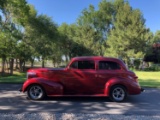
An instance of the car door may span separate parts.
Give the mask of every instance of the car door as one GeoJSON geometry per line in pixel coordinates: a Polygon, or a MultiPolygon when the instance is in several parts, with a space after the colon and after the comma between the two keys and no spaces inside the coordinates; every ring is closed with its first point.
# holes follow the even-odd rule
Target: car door
{"type": "Polygon", "coordinates": [[[78,60],[80,61],[75,61],[71,64],[69,69],[68,70],[69,75],[68,79],[65,80],[66,84],[65,82],[65,86],[67,93],[68,94],[76,94],[87,95],[94,94],[95,90],[94,89],[95,84],[93,82],[96,78],[95,74],[96,74],[95,66],[95,62],[92,60],[78,60]]]}
{"type": "Polygon", "coordinates": [[[121,69],[119,64],[115,62],[111,61],[107,61],[103,60],[104,61],[99,61],[98,64],[99,68],[98,66],[97,75],[98,75],[97,80],[97,89],[98,89],[100,93],[104,93],[105,84],[106,84],[108,80],[119,75],[117,74],[120,72],[120,68],[121,69]]]}

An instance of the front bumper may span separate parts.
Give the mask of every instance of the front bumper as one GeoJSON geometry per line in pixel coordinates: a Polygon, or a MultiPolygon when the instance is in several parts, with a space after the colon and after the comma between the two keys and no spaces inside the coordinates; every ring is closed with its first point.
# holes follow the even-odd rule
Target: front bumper
{"type": "Polygon", "coordinates": [[[22,88],[21,87],[18,91],[22,92],[22,88]]]}
{"type": "Polygon", "coordinates": [[[145,92],[145,89],[143,88],[141,88],[141,92],[145,92]]]}

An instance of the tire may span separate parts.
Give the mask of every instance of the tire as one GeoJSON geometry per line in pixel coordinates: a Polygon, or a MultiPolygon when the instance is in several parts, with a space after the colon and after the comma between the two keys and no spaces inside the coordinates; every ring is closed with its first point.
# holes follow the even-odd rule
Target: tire
{"type": "Polygon", "coordinates": [[[110,91],[110,95],[109,96],[112,101],[117,102],[121,102],[125,100],[127,96],[127,94],[126,90],[123,86],[119,85],[116,85],[112,87],[110,91]]]}
{"type": "Polygon", "coordinates": [[[27,95],[29,99],[34,100],[42,100],[45,96],[45,92],[43,88],[39,85],[33,85],[29,86],[29,88],[27,90],[27,95]]]}

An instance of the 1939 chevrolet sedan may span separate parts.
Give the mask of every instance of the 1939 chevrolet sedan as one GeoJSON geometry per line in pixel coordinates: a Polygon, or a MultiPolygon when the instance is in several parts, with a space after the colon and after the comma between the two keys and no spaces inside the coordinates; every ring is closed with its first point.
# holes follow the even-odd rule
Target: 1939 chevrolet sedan
{"type": "Polygon", "coordinates": [[[42,99],[46,96],[102,96],[106,97],[108,96],[112,101],[119,102],[123,101],[127,96],[128,95],[133,95],[140,94],[143,90],[140,86],[138,82],[138,77],[133,72],[128,70],[124,63],[120,60],[115,58],[111,58],[98,56],[94,56],[90,57],[78,57],[72,58],[70,62],[66,68],[47,68],[29,69],[27,73],[27,79],[24,83],[21,89],[22,92],[27,92],[28,99],[29,98],[33,100],[38,100],[42,99]]]}

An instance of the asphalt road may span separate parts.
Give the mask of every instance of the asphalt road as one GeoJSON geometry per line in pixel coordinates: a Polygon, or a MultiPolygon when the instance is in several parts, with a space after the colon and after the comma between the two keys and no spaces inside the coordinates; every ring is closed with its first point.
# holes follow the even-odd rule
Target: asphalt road
{"type": "Polygon", "coordinates": [[[112,114],[133,115],[160,115],[160,89],[146,88],[145,87],[145,92],[139,95],[132,96],[128,96],[127,100],[121,103],[119,103],[111,102],[108,98],[96,97],[72,97],[52,98],[47,98],[46,100],[40,101],[32,101],[27,99],[25,93],[21,93],[17,90],[21,87],[21,84],[0,84],[0,113],[15,113],[13,114],[28,113],[46,112],[55,113],[73,113],[102,114],[112,114]]]}

